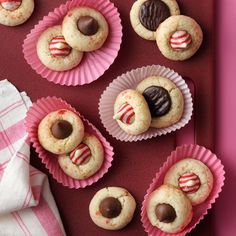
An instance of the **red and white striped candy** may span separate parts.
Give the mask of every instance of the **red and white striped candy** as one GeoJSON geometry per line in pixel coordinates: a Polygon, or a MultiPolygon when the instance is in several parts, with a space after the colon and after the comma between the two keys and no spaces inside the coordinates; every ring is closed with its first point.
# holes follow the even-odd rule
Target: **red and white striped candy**
{"type": "Polygon", "coordinates": [[[3,8],[10,11],[14,11],[15,10],[21,5],[22,1],[23,0],[0,0],[0,2],[3,8]]]}
{"type": "Polygon", "coordinates": [[[79,165],[86,164],[89,160],[91,157],[91,152],[90,148],[85,144],[83,143],[81,144],[77,147],[76,148],[72,153],[71,151],[70,158],[70,159],[74,164],[79,165]]]}
{"type": "Polygon", "coordinates": [[[69,55],[71,50],[71,47],[68,45],[63,36],[60,36],[53,38],[49,44],[49,48],[52,55],[56,57],[65,56],[69,55]]]}
{"type": "Polygon", "coordinates": [[[186,193],[191,193],[196,192],[199,188],[201,184],[200,181],[199,177],[196,174],[192,173],[186,173],[182,175],[179,179],[179,186],[182,191],[186,193]]]}
{"type": "Polygon", "coordinates": [[[191,43],[192,42],[191,35],[186,31],[182,31],[182,30],[180,31],[176,31],[171,37],[170,41],[171,47],[175,50],[180,50],[187,49],[191,43]]]}
{"type": "Polygon", "coordinates": [[[117,119],[126,124],[132,124],[134,122],[135,116],[134,110],[133,108],[130,104],[126,102],[127,103],[125,103],[120,107],[118,111],[114,116],[114,117],[112,118],[117,119]]]}

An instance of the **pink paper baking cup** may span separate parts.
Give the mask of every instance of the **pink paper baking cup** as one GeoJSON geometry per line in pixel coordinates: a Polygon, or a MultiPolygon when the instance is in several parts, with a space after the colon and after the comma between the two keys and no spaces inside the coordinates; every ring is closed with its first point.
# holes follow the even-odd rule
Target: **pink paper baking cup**
{"type": "Polygon", "coordinates": [[[224,176],[225,174],[224,167],[221,162],[216,155],[209,150],[204,147],[196,145],[182,145],[184,146],[177,147],[177,149],[171,153],[167,160],[160,169],[158,173],[157,173],[148,189],[143,201],[142,205],[141,218],[145,231],[151,236],[182,236],[188,233],[201,221],[215,202],[217,198],[218,198],[224,184],[225,177],[224,176]],[[208,166],[212,173],[214,177],[214,183],[213,188],[209,196],[204,203],[193,207],[193,217],[190,223],[181,233],[171,234],[163,232],[156,227],[152,226],[147,216],[146,210],[146,206],[149,194],[150,194],[157,188],[163,184],[165,174],[172,165],[181,160],[188,157],[194,158],[199,160],[208,166]]]}
{"type": "Polygon", "coordinates": [[[29,135],[30,140],[33,144],[33,146],[44,164],[46,165],[46,167],[52,175],[54,179],[58,182],[67,187],[76,189],[83,188],[92,184],[98,181],[106,173],[112,164],[114,152],[113,151],[113,147],[106,140],[94,125],[93,125],[73,108],[68,104],[60,98],[52,97],[48,97],[46,98],[42,98],[36,101],[30,108],[27,114],[25,121],[27,131],[29,135]],[[60,109],[67,109],[74,112],[80,116],[83,121],[85,127],[85,131],[96,136],[101,142],[103,146],[104,150],[104,161],[101,168],[92,176],[84,180],[76,180],[70,177],[63,172],[59,165],[57,160],[57,156],[47,151],[40,145],[37,134],[38,126],[41,120],[49,113],[53,111],[59,110],[60,109]]]}
{"type": "Polygon", "coordinates": [[[177,130],[184,126],[188,123],[191,118],[193,110],[193,106],[192,97],[189,89],[187,84],[179,74],[172,70],[163,66],[157,65],[153,65],[135,69],[128,72],[119,76],[111,83],[109,85],[102,94],[99,103],[99,112],[101,120],[104,126],[110,135],[121,141],[129,142],[149,139],[150,138],[163,135],[177,130]],[[130,135],[123,131],[119,126],[115,120],[113,119],[114,105],[117,95],[122,91],[126,89],[135,89],[140,82],[144,79],[150,76],[161,76],[172,80],[181,91],[183,95],[184,99],[184,110],[182,118],[177,123],[165,128],[158,129],[154,128],[149,128],[149,130],[139,135],[130,135]]]}
{"type": "Polygon", "coordinates": [[[52,12],[51,12],[46,16],[33,28],[24,41],[23,48],[24,57],[29,65],[40,75],[48,80],[57,84],[72,86],[87,84],[92,82],[100,77],[109,67],[114,61],[118,54],[120,47],[122,36],[122,29],[120,16],[116,7],[108,0],[73,0],[61,5],[52,12]],[[85,53],[81,63],[76,67],[70,70],[62,72],[53,71],[44,66],[38,58],[36,50],[36,43],[41,33],[49,27],[56,25],[61,24],[64,17],[71,8],[76,6],[87,6],[93,8],[102,13],[108,22],[109,26],[109,35],[103,46],[99,49],[93,52],[85,53]]]}

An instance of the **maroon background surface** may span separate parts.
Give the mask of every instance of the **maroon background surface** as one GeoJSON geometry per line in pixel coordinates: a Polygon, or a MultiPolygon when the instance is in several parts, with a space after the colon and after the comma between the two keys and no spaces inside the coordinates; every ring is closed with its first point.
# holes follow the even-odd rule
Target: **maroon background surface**
{"type": "MultiPolygon", "coordinates": [[[[119,75],[129,70],[146,65],[157,64],[164,65],[193,80],[195,85],[195,111],[196,117],[195,126],[197,143],[212,149],[214,142],[214,134],[213,130],[214,120],[214,46],[214,9],[213,0],[202,1],[190,0],[178,0],[182,14],[188,15],[197,20],[202,27],[204,34],[204,42],[198,53],[190,60],[183,62],[175,62],[165,59],[160,53],[154,42],[145,41],[135,34],[130,24],[129,17],[129,11],[134,1],[130,0],[123,1],[112,0],[118,8],[121,15],[123,30],[123,38],[121,49],[115,62],[103,76],[91,84],[79,87],[67,87],[53,84],[37,75],[24,60],[22,50],[22,43],[24,39],[34,25],[57,6],[65,1],[60,0],[42,1],[36,1],[36,7],[32,16],[24,25],[12,28],[0,26],[0,79],[8,79],[21,91],[25,90],[34,102],[40,97],[52,95],[62,98],[73,106],[97,127],[114,147],[115,154],[113,164],[109,171],[101,180],[89,187],[78,190],[69,189],[59,184],[49,175],[51,189],[57,203],[65,229],[68,235],[116,235],[131,235],[140,236],[145,234],[140,221],[140,210],[143,197],[153,177],[166,158],[175,147],[175,133],[145,141],[134,143],[126,143],[115,140],[104,129],[98,116],[98,102],[101,94],[108,84],[119,75]],[[102,230],[91,222],[88,212],[88,205],[95,192],[106,186],[122,186],[126,188],[133,194],[137,201],[137,209],[133,220],[127,227],[120,231],[113,232],[102,230]]],[[[192,231],[191,235],[214,235],[214,226],[211,222],[213,218],[209,215],[192,231]]],[[[30,160],[33,165],[47,174],[49,173],[42,164],[33,149],[30,160]]]]}

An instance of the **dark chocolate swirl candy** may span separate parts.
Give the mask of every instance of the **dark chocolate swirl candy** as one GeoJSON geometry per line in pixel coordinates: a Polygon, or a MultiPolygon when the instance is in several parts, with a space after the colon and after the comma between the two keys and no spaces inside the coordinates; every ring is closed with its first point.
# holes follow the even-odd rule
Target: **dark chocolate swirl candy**
{"type": "Polygon", "coordinates": [[[79,31],[83,34],[87,36],[89,36],[93,35],[97,33],[99,27],[98,23],[93,17],[89,16],[81,16],[78,21],[77,24],[79,31]]]}
{"type": "Polygon", "coordinates": [[[165,88],[158,86],[150,86],[144,90],[143,95],[148,104],[152,117],[159,117],[164,115],[168,113],[171,107],[171,99],[169,93],[165,88]]]}
{"type": "Polygon", "coordinates": [[[121,204],[119,200],[113,197],[108,197],[104,199],[103,199],[99,206],[99,210],[104,217],[109,218],[113,218],[117,217],[120,213],[122,209],[122,208],[121,204]]]}
{"type": "Polygon", "coordinates": [[[72,125],[67,121],[63,120],[59,120],[57,121],[52,125],[51,130],[53,136],[58,139],[64,139],[68,137],[69,137],[73,130],[72,125]]]}
{"type": "Polygon", "coordinates": [[[171,205],[163,203],[164,204],[159,204],[156,206],[155,213],[157,218],[160,222],[169,223],[173,222],[174,221],[176,217],[176,213],[174,208],[171,205]]]}
{"type": "Polygon", "coordinates": [[[142,25],[149,30],[154,31],[158,28],[159,24],[169,17],[170,17],[170,12],[169,8],[163,1],[159,0],[146,0],[141,6],[139,12],[139,19],[142,25]]]}

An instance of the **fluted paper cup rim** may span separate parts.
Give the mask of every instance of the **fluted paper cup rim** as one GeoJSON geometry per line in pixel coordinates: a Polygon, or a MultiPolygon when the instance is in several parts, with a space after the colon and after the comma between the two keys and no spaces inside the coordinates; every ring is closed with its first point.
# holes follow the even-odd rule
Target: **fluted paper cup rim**
{"type": "Polygon", "coordinates": [[[26,37],[23,43],[23,51],[24,57],[27,62],[35,72],[52,83],[69,86],[74,86],[88,84],[98,79],[112,65],[118,54],[122,40],[122,28],[120,16],[118,10],[110,0],[72,0],[65,3],[56,8],[45,16],[34,27],[26,37]],[[101,48],[92,52],[85,53],[80,64],[76,67],[70,70],[61,72],[51,70],[42,64],[37,55],[36,48],[36,43],[40,35],[47,28],[56,25],[61,24],[63,18],[69,10],[76,6],[87,6],[95,9],[101,12],[108,21],[110,31],[107,40],[101,48]]]}
{"type": "Polygon", "coordinates": [[[212,207],[219,195],[222,190],[224,183],[225,178],[225,174],[224,167],[219,158],[213,153],[208,149],[202,146],[192,144],[190,145],[183,145],[178,147],[169,155],[167,159],[164,163],[159,169],[152,181],[145,195],[142,203],[141,214],[141,218],[142,224],[144,228],[148,235],[155,236],[181,236],[185,235],[195,228],[200,222],[212,207]],[[157,188],[163,184],[165,174],[172,165],[181,160],[188,157],[193,158],[202,161],[211,171],[214,177],[213,189],[207,199],[203,203],[193,207],[193,218],[191,222],[185,228],[182,232],[172,234],[163,232],[156,227],[152,226],[147,216],[146,210],[146,206],[148,199],[149,195],[157,188]],[[202,209],[204,205],[204,211],[202,209]],[[179,154],[182,153],[182,155],[179,154]]]}
{"type": "Polygon", "coordinates": [[[99,113],[101,121],[106,130],[110,135],[118,140],[128,142],[144,140],[163,135],[173,132],[185,126],[190,120],[192,116],[193,108],[193,102],[190,90],[187,84],[184,80],[178,73],[171,69],[167,67],[159,65],[149,65],[130,70],[126,72],[119,76],[110,83],[103,92],[99,100],[99,113]],[[176,123],[168,127],[159,129],[153,128],[149,128],[149,130],[139,135],[130,135],[126,133],[119,126],[116,121],[112,119],[115,99],[118,94],[122,91],[126,89],[135,89],[138,83],[144,79],[150,76],[161,76],[170,79],[181,91],[183,95],[184,99],[184,111],[181,119],[176,123]]]}
{"type": "Polygon", "coordinates": [[[113,148],[110,144],[96,127],[86,119],[69,104],[65,101],[60,98],[47,96],[49,97],[42,97],[32,104],[27,113],[25,120],[25,124],[27,132],[28,132],[30,141],[38,154],[42,162],[56,181],[64,186],[77,189],[80,188],[84,188],[96,182],[104,176],[108,171],[112,164],[114,152],[113,153],[113,148]],[[63,172],[58,163],[55,159],[57,155],[55,155],[45,150],[39,143],[37,135],[37,131],[38,125],[42,118],[46,116],[50,112],[55,111],[61,109],[67,109],[79,115],[83,122],[85,127],[85,132],[91,133],[97,137],[103,145],[104,153],[104,160],[102,165],[100,169],[93,175],[84,180],[77,180],[70,177],[63,172]],[[42,104],[48,104],[46,108],[43,109],[41,108],[42,104]],[[55,172],[59,170],[59,173],[55,172]]]}

